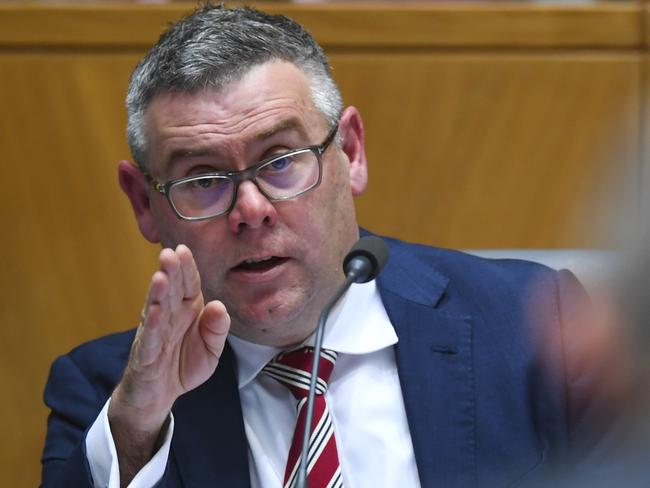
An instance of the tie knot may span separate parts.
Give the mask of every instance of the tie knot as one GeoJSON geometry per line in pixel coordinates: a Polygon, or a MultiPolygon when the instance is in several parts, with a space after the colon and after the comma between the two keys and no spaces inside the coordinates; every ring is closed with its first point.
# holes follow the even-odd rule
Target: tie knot
{"type": "MultiPolygon", "coordinates": [[[[291,390],[295,397],[299,399],[307,397],[311,380],[314,354],[313,348],[309,347],[304,348],[282,353],[277,356],[264,368],[264,372],[277,380],[291,390]]],[[[316,394],[321,395],[326,392],[328,385],[328,381],[333,370],[337,355],[337,352],[322,349],[320,354],[318,376],[316,387],[316,394]]]]}

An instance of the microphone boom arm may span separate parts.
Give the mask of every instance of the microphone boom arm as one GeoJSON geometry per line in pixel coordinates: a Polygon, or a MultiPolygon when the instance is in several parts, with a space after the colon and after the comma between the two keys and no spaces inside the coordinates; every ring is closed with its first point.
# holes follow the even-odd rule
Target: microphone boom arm
{"type": "Polygon", "coordinates": [[[307,468],[309,444],[309,439],[311,435],[311,419],[313,419],[313,412],[321,351],[325,326],[328,317],[331,311],[343,295],[356,280],[357,273],[351,270],[344,282],[337,290],[335,294],[325,306],[320,315],[316,331],[312,369],[309,392],[307,401],[306,420],[305,428],[303,434],[303,439],[302,450],[298,474],[297,487],[302,488],[307,488],[307,468]]]}
{"type": "Polygon", "coordinates": [[[307,488],[307,474],[309,450],[309,439],[310,439],[316,388],[325,324],[331,311],[352,283],[365,283],[375,278],[379,273],[388,259],[388,249],[383,240],[375,236],[367,236],[360,239],[346,256],[343,263],[343,269],[346,276],[345,280],[322,310],[318,321],[314,343],[314,352],[310,385],[308,396],[301,456],[297,476],[297,488],[307,488]]]}

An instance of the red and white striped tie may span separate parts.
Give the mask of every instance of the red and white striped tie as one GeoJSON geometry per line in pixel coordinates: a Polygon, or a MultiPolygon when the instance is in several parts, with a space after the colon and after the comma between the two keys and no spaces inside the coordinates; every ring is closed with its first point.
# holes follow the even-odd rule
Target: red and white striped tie
{"type": "MultiPolygon", "coordinates": [[[[328,386],[328,381],[334,366],[337,355],[335,351],[321,350],[319,369],[310,438],[307,471],[307,484],[309,488],[343,488],[342,480],[333,426],[324,395],[328,386]]],[[[280,354],[267,365],[263,371],[290,389],[298,401],[298,417],[284,475],[284,488],[291,488],[295,486],[302,448],[305,424],[307,398],[309,390],[313,360],[313,348],[307,347],[301,349],[280,354]]]]}

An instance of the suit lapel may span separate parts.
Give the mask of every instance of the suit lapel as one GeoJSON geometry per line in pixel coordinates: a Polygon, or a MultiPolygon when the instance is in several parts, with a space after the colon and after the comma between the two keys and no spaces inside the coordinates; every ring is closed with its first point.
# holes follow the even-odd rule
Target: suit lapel
{"type": "Polygon", "coordinates": [[[176,425],[171,447],[173,456],[183,481],[183,485],[188,487],[201,486],[227,486],[248,487],[249,481],[248,453],[236,379],[234,355],[227,344],[216,371],[206,383],[179,398],[173,408],[176,425]]]}
{"type": "Polygon", "coordinates": [[[391,259],[377,282],[384,305],[400,340],[395,348],[396,360],[420,479],[423,486],[457,486],[471,484],[475,479],[475,416],[472,347],[472,317],[459,312],[459,308],[450,311],[446,305],[445,294],[449,280],[426,264],[396,249],[391,249],[391,259]]]}

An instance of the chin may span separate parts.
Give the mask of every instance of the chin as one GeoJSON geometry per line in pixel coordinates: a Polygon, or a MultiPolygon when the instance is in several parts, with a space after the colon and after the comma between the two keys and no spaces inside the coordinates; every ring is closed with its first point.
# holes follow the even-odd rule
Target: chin
{"type": "Polygon", "coordinates": [[[245,307],[235,307],[230,313],[233,320],[231,329],[234,334],[248,341],[275,346],[285,346],[300,342],[310,335],[316,325],[317,316],[313,317],[306,313],[308,300],[301,296],[285,297],[259,301],[253,305],[245,307]]]}

